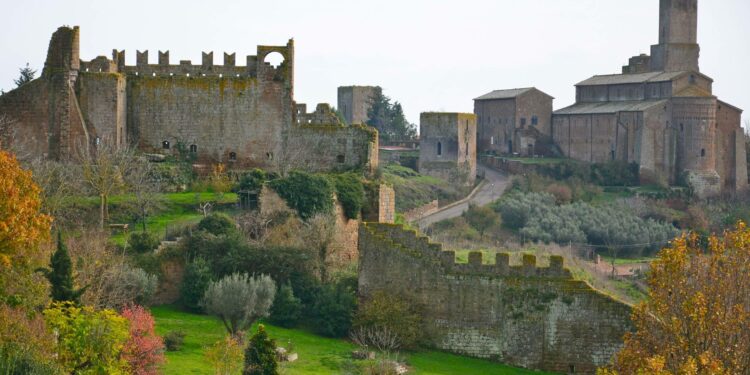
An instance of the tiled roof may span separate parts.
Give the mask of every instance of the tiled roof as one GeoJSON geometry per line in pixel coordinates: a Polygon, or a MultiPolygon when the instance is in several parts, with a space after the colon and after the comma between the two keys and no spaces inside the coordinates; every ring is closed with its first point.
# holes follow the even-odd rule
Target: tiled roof
{"type": "Polygon", "coordinates": [[[665,104],[668,100],[646,100],[642,101],[630,101],[608,102],[578,103],[554,112],[555,115],[593,114],[608,114],[620,112],[624,112],[643,111],[655,106],[665,104]]]}
{"type": "Polygon", "coordinates": [[[519,96],[532,90],[536,90],[547,96],[552,97],[545,93],[533,87],[528,88],[521,88],[501,90],[495,90],[491,92],[476,98],[473,100],[485,100],[506,99],[510,99],[515,98],[519,96]]]}

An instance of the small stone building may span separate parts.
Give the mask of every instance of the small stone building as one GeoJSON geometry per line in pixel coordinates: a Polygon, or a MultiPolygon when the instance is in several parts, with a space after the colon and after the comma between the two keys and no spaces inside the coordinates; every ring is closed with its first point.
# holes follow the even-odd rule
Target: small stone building
{"type": "Polygon", "coordinates": [[[345,86],[338,88],[338,109],[344,118],[347,124],[363,124],[367,122],[368,118],[368,112],[371,107],[373,98],[383,92],[379,86],[345,86]]]}
{"type": "Polygon", "coordinates": [[[537,150],[536,143],[543,138],[551,136],[551,117],[554,98],[532,86],[531,88],[525,88],[502,90],[496,90],[474,99],[474,112],[477,117],[477,139],[479,153],[512,154],[517,154],[525,156],[531,156],[542,153],[543,149],[537,150]]]}
{"type": "Polygon", "coordinates": [[[465,186],[472,186],[476,179],[477,164],[476,153],[477,149],[476,144],[476,115],[467,113],[441,113],[430,112],[420,114],[420,143],[419,172],[426,175],[430,175],[453,183],[465,186]]]}

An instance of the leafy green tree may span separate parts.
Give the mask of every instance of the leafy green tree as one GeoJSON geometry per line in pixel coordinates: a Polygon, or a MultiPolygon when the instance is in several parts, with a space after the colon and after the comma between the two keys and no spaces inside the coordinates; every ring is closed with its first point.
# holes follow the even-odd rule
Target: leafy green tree
{"type": "Polygon", "coordinates": [[[155,235],[146,231],[140,232],[134,232],[130,234],[128,243],[132,251],[136,253],[140,254],[152,251],[156,249],[160,244],[159,238],[155,235]]]}
{"type": "Polygon", "coordinates": [[[319,292],[313,306],[314,313],[313,320],[314,327],[319,334],[330,337],[343,337],[347,335],[352,324],[353,313],[356,308],[356,299],[354,291],[342,284],[335,285],[327,284],[322,287],[319,292]]]}
{"type": "Polygon", "coordinates": [[[288,283],[280,286],[278,291],[276,294],[271,310],[269,321],[274,324],[287,328],[292,328],[299,322],[303,306],[299,298],[295,297],[291,285],[288,283]]]}
{"type": "Polygon", "coordinates": [[[276,357],[276,348],[275,341],[269,338],[264,326],[259,324],[258,331],[250,339],[245,352],[245,367],[243,371],[243,375],[278,375],[278,365],[276,357]]]}
{"type": "Polygon", "coordinates": [[[75,290],[74,285],[72,271],[72,264],[71,259],[68,253],[67,248],[62,240],[60,232],[58,234],[57,249],[51,257],[50,265],[50,269],[39,269],[51,284],[51,297],[54,302],[72,302],[76,304],[80,304],[80,298],[86,288],[75,290]]]}
{"type": "Polygon", "coordinates": [[[126,373],[127,363],[121,355],[124,346],[130,336],[127,319],[119,315],[113,310],[95,310],[91,307],[77,307],[69,302],[53,304],[51,308],[44,310],[45,322],[50,329],[57,333],[57,359],[69,374],[121,374],[126,373]]]}
{"type": "Polygon", "coordinates": [[[230,334],[236,337],[243,331],[253,324],[257,319],[268,316],[270,308],[273,303],[276,287],[272,279],[266,275],[255,277],[237,273],[226,277],[218,281],[210,283],[203,297],[202,305],[208,314],[219,317],[230,334]]]}
{"type": "Polygon", "coordinates": [[[269,183],[270,187],[275,191],[286,201],[289,206],[297,211],[301,218],[308,219],[318,213],[330,213],[333,208],[333,197],[334,185],[324,176],[312,174],[299,171],[291,171],[288,177],[274,180],[269,183]]]}
{"type": "Polygon", "coordinates": [[[353,173],[347,173],[332,176],[333,183],[335,188],[338,200],[341,204],[345,215],[348,219],[357,219],[361,212],[365,197],[365,193],[364,186],[360,177],[353,173]]]}
{"type": "Polygon", "coordinates": [[[464,214],[464,216],[471,227],[475,228],[479,233],[482,238],[484,235],[485,231],[491,228],[499,223],[499,217],[490,207],[481,207],[470,203],[468,210],[464,214]]]}
{"type": "Polygon", "coordinates": [[[19,69],[20,73],[19,78],[14,80],[14,83],[19,87],[33,80],[36,74],[36,70],[31,69],[28,62],[25,67],[19,69]]]}
{"type": "Polygon", "coordinates": [[[212,278],[211,271],[208,263],[202,258],[195,259],[187,266],[180,291],[181,302],[183,306],[192,311],[196,312],[201,310],[200,302],[212,278]]]}
{"type": "Polygon", "coordinates": [[[206,231],[215,235],[228,235],[237,232],[237,227],[231,218],[224,214],[215,213],[207,216],[200,221],[197,227],[197,229],[206,231]]]}
{"type": "Polygon", "coordinates": [[[416,138],[416,126],[408,122],[405,117],[401,104],[397,101],[392,103],[390,98],[384,95],[381,90],[377,90],[376,94],[372,99],[370,108],[368,110],[368,119],[367,124],[378,129],[381,141],[386,142],[396,140],[410,140],[416,138]]]}

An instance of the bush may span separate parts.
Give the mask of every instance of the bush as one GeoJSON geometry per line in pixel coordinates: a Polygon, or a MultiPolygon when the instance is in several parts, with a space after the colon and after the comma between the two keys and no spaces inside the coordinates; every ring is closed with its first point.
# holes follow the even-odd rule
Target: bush
{"type": "Polygon", "coordinates": [[[346,173],[348,174],[333,175],[332,177],[338,200],[342,206],[345,216],[349,219],[357,219],[360,215],[365,197],[365,193],[364,186],[360,177],[353,173],[346,173]]]}
{"type": "Polygon", "coordinates": [[[313,306],[314,315],[312,319],[316,332],[322,335],[330,337],[343,337],[347,335],[351,327],[353,314],[356,307],[356,298],[353,291],[349,288],[342,285],[337,285],[327,284],[322,287],[318,294],[313,306]]]}
{"type": "Polygon", "coordinates": [[[170,331],[165,334],[163,338],[165,349],[168,351],[179,351],[183,345],[184,339],[186,335],[183,331],[170,331]]]}
{"type": "MultiPolygon", "coordinates": [[[[376,292],[364,303],[360,305],[355,316],[353,325],[357,329],[386,329],[396,336],[399,348],[412,349],[416,348],[423,337],[421,325],[421,319],[419,313],[405,301],[393,295],[388,294],[384,292],[376,292]]],[[[367,344],[373,347],[373,342],[367,344]]],[[[370,340],[365,336],[365,341],[370,340]]]]}
{"type": "Polygon", "coordinates": [[[306,220],[318,213],[331,213],[333,206],[333,195],[334,189],[332,184],[326,177],[293,170],[288,177],[279,179],[269,182],[269,186],[285,200],[289,206],[297,211],[301,218],[306,220]]]}
{"type": "Polygon", "coordinates": [[[37,374],[41,375],[62,373],[53,359],[55,354],[55,338],[51,331],[46,329],[44,322],[38,314],[32,315],[20,308],[11,307],[0,303],[0,374],[11,375],[37,374]]]}
{"type": "Polygon", "coordinates": [[[133,252],[140,254],[153,251],[160,245],[160,241],[157,236],[148,232],[132,232],[129,237],[128,244],[133,252]]]}
{"type": "Polygon", "coordinates": [[[218,281],[210,283],[205,293],[201,304],[207,313],[219,317],[231,335],[237,336],[251,325],[258,319],[269,315],[269,310],[272,304],[276,290],[275,284],[271,278],[265,275],[252,278],[242,274],[233,274],[218,281]]]}
{"type": "Polygon", "coordinates": [[[132,304],[147,305],[150,301],[156,290],[158,283],[158,279],[155,275],[151,275],[147,273],[142,269],[123,264],[108,271],[104,293],[107,297],[107,301],[106,306],[112,308],[120,308],[128,304],[132,304]]]}
{"type": "Polygon", "coordinates": [[[478,231],[482,238],[484,235],[485,231],[495,226],[499,223],[499,217],[490,207],[481,207],[470,203],[468,210],[463,215],[469,225],[478,231]]]}
{"type": "Polygon", "coordinates": [[[554,196],[557,204],[564,204],[571,203],[573,196],[571,189],[567,186],[560,184],[555,183],[547,187],[546,192],[554,196]]]}
{"type": "Polygon", "coordinates": [[[233,375],[238,373],[242,368],[242,358],[243,356],[241,340],[228,334],[225,338],[213,344],[205,353],[206,358],[212,365],[214,369],[214,373],[220,375],[233,375]]]}
{"type": "Polygon", "coordinates": [[[298,323],[301,316],[302,308],[302,304],[299,298],[296,298],[293,293],[293,290],[290,284],[286,284],[280,286],[273,303],[269,320],[273,324],[287,328],[292,328],[298,323]]]}
{"type": "Polygon", "coordinates": [[[226,215],[217,213],[209,215],[201,220],[197,226],[197,230],[203,230],[216,236],[233,234],[237,232],[237,228],[233,220],[226,215]]]}
{"type": "Polygon", "coordinates": [[[130,337],[123,347],[122,357],[128,364],[129,373],[141,375],[154,375],[159,373],[159,365],[165,361],[164,352],[164,344],[161,337],[157,336],[154,331],[155,322],[153,316],[141,306],[134,305],[125,308],[122,312],[123,317],[127,319],[129,323],[130,337]]]}
{"type": "Polygon", "coordinates": [[[190,311],[197,312],[201,310],[200,303],[202,298],[212,279],[211,271],[207,262],[202,258],[195,258],[186,268],[180,291],[181,304],[190,311]]]}
{"type": "Polygon", "coordinates": [[[278,365],[276,355],[276,346],[275,341],[269,338],[263,325],[259,325],[258,330],[250,339],[245,353],[245,367],[243,371],[243,375],[278,375],[278,365]]]}
{"type": "Polygon", "coordinates": [[[240,178],[239,183],[234,192],[246,191],[250,192],[255,191],[260,191],[264,183],[275,178],[276,176],[268,173],[261,169],[257,169],[257,168],[243,174],[240,178]]]}

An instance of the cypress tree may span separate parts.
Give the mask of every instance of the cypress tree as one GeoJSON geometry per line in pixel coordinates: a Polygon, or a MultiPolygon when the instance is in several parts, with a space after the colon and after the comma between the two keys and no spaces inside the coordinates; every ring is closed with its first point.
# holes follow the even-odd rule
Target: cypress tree
{"type": "Polygon", "coordinates": [[[245,367],[243,371],[243,375],[278,375],[278,365],[276,357],[276,346],[274,340],[270,339],[262,324],[258,326],[258,330],[249,341],[248,345],[245,352],[245,367]]]}
{"type": "Polygon", "coordinates": [[[73,288],[72,263],[66,247],[61,238],[61,235],[58,231],[57,249],[51,257],[50,265],[50,269],[41,269],[41,271],[51,284],[51,297],[54,302],[63,302],[68,301],[76,304],[80,304],[80,297],[85,290],[85,288],[77,290],[73,288]]]}

